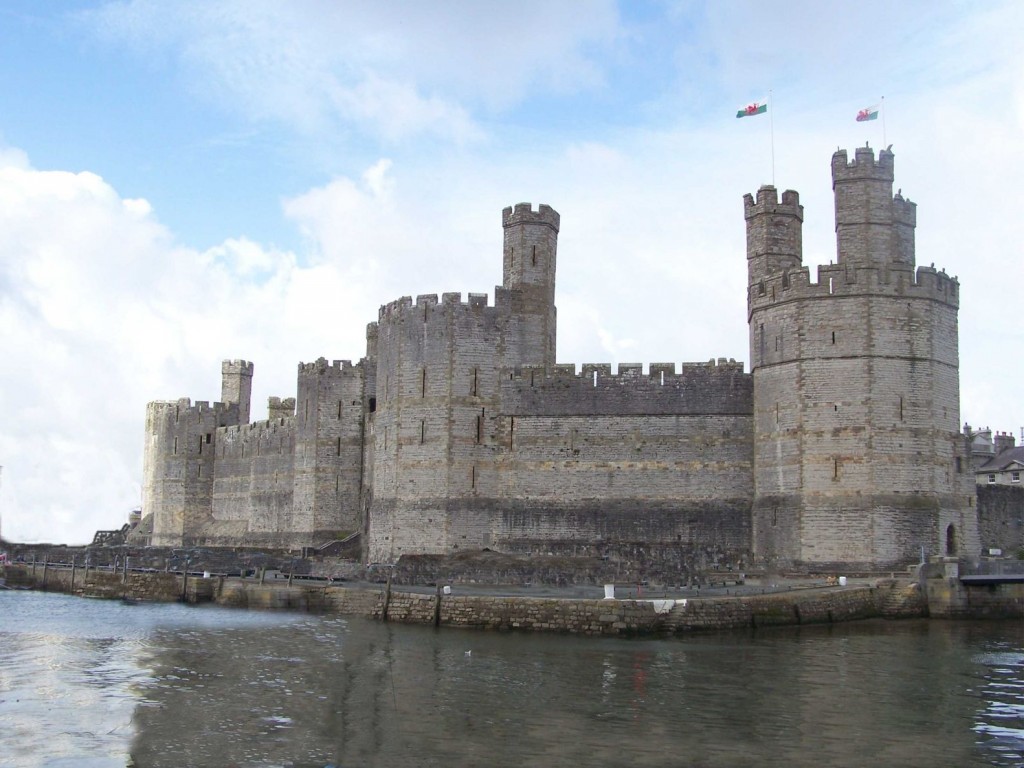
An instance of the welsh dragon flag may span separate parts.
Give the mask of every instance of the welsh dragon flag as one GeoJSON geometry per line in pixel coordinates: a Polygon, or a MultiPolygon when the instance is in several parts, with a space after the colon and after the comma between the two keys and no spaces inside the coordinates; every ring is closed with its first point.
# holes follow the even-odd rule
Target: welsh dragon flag
{"type": "Polygon", "coordinates": [[[736,116],[738,118],[747,117],[765,113],[767,110],[767,102],[753,102],[737,111],[736,116]]]}
{"type": "Polygon", "coordinates": [[[863,122],[877,119],[879,114],[879,108],[878,104],[873,106],[864,108],[858,111],[856,118],[856,122],[863,122]]]}

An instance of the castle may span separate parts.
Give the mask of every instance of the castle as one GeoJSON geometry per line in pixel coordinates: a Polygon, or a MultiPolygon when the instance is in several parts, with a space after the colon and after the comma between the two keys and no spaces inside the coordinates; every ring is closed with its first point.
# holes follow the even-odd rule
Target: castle
{"type": "Polygon", "coordinates": [[[494,550],[515,553],[609,554],[642,550],[645,557],[667,563],[708,556],[716,562],[801,567],[890,568],[933,554],[976,554],[980,549],[974,481],[959,433],[958,281],[931,267],[915,267],[916,205],[893,191],[894,154],[865,147],[832,156],[838,259],[813,275],[802,262],[802,207],[797,193],[766,186],[743,198],[747,238],[750,373],[733,360],[639,365],[559,365],[556,361],[555,273],[560,216],[551,207],[521,204],[503,210],[503,280],[490,304],[485,294],[404,297],[384,306],[368,328],[366,356],[358,361],[300,363],[295,398],[270,398],[268,419],[250,422],[251,362],[224,361],[221,402],[154,402],[147,405],[143,511],[153,519],[152,544],[298,548],[360,534],[366,562],[392,563],[404,554],[494,550]]]}

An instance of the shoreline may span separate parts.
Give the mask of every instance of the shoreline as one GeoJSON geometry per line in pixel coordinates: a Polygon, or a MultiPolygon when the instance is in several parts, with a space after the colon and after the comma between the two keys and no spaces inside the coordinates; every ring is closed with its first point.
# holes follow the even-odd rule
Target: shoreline
{"type": "Polygon", "coordinates": [[[954,579],[914,576],[860,581],[842,586],[794,582],[757,595],[758,586],[750,586],[745,594],[632,597],[606,599],[576,596],[530,595],[528,588],[510,586],[396,587],[389,584],[355,586],[335,583],[247,579],[214,575],[76,569],[15,564],[1,568],[7,587],[61,592],[79,596],[133,601],[206,603],[258,610],[292,610],[341,615],[354,615],[390,622],[495,631],[535,631],[577,635],[668,637],[710,631],[836,623],[876,618],[1024,619],[1024,584],[969,589],[954,579]]]}

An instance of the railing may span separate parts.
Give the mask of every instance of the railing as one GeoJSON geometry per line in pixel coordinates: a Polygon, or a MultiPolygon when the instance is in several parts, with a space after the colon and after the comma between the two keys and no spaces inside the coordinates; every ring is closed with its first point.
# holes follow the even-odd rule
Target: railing
{"type": "Polygon", "coordinates": [[[1002,559],[998,560],[965,561],[960,564],[960,576],[980,575],[989,576],[1024,576],[1024,560],[1002,559]]]}

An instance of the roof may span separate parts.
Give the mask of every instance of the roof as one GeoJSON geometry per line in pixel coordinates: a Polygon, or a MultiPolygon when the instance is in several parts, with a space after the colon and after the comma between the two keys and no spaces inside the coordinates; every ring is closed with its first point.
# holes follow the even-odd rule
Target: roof
{"type": "Polygon", "coordinates": [[[1006,470],[1010,465],[1015,464],[1024,466],[1024,446],[1017,446],[1003,451],[990,459],[978,467],[977,472],[993,472],[1006,470]]]}

